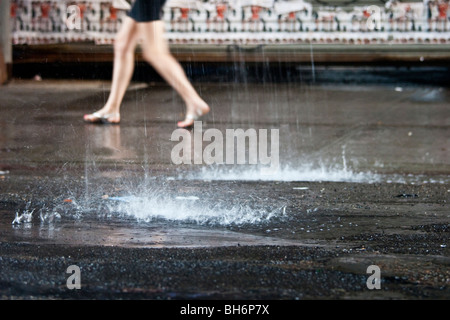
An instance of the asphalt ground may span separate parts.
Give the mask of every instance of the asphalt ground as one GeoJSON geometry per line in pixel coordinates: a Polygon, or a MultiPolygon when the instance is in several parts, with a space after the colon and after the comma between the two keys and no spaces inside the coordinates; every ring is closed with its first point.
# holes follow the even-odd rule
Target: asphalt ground
{"type": "Polygon", "coordinates": [[[450,275],[448,252],[450,186],[449,181],[449,88],[441,85],[383,83],[254,82],[195,82],[195,86],[212,108],[212,112],[202,119],[203,130],[216,129],[225,134],[226,129],[279,129],[279,170],[270,176],[263,176],[256,165],[199,164],[175,165],[170,154],[176,143],[170,140],[177,121],[183,118],[184,106],[177,94],[164,83],[133,82],[123,103],[122,123],[115,126],[84,124],[81,116],[100,107],[107,97],[109,85],[108,81],[52,80],[14,80],[0,88],[0,267],[0,294],[3,299],[215,299],[287,299],[365,299],[448,299],[450,275]],[[70,265],[79,266],[81,274],[81,290],[70,290],[67,285],[70,265]],[[367,283],[372,265],[380,269],[380,289],[370,289],[367,283]]]}

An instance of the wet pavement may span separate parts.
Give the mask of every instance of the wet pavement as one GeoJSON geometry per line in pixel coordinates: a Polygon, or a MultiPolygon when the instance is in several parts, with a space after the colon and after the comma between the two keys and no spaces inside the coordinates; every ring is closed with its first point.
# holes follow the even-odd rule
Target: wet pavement
{"type": "Polygon", "coordinates": [[[216,129],[225,134],[226,129],[279,129],[279,170],[271,175],[262,175],[258,165],[201,164],[177,165],[172,162],[171,151],[178,142],[170,141],[177,121],[183,118],[184,106],[177,94],[164,83],[133,83],[127,91],[120,125],[101,126],[82,123],[82,114],[97,110],[106,100],[109,88],[108,81],[15,80],[0,89],[0,294],[3,299],[67,298],[238,299],[448,299],[450,276],[449,240],[450,160],[450,92],[448,87],[411,84],[346,84],[286,82],[195,83],[196,88],[213,109],[203,120],[203,130],[216,129]],[[81,268],[81,290],[69,290],[66,284],[70,264],[81,268]],[[366,284],[370,264],[381,269],[381,290],[370,290],[366,284]]]}

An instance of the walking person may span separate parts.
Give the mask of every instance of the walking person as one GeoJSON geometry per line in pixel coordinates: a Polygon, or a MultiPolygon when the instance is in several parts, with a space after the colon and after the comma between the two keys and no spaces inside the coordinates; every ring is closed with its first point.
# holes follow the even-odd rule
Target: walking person
{"type": "Polygon", "coordinates": [[[116,124],[120,123],[120,106],[134,71],[135,58],[134,51],[140,40],[144,59],[179,93],[186,105],[186,115],[184,120],[178,122],[178,127],[190,127],[201,116],[209,112],[211,107],[200,97],[187,78],[183,69],[170,52],[168,44],[164,36],[164,23],[161,19],[161,12],[166,0],[136,0],[128,14],[124,19],[120,30],[115,38],[114,47],[114,60],[112,85],[108,100],[103,108],[91,114],[84,115],[84,121],[90,123],[101,123],[116,124]]]}

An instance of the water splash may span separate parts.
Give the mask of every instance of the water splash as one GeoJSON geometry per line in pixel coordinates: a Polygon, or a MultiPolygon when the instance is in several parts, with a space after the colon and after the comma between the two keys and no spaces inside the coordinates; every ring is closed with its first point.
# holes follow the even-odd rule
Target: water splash
{"type": "Polygon", "coordinates": [[[297,181],[324,182],[322,181],[336,182],[376,183],[384,180],[382,175],[370,172],[355,172],[347,168],[330,167],[322,166],[317,167],[307,164],[297,167],[286,166],[271,174],[261,174],[260,168],[254,167],[245,167],[229,169],[222,166],[208,167],[204,167],[200,170],[196,172],[180,173],[178,179],[220,180],[257,181],[287,181],[285,182],[297,181]]]}
{"type": "Polygon", "coordinates": [[[16,211],[14,220],[12,222],[13,225],[18,225],[24,223],[31,223],[33,218],[33,215],[36,209],[37,208],[32,208],[32,204],[29,200],[26,204],[25,208],[22,213],[19,213],[19,211],[16,211]]]}
{"type": "Polygon", "coordinates": [[[27,223],[31,223],[32,221],[33,214],[35,210],[34,209],[30,211],[27,210],[20,214],[18,213],[20,212],[16,212],[15,218],[12,222],[13,225],[18,224],[27,223]]]}
{"type": "Polygon", "coordinates": [[[265,204],[264,206],[255,204],[253,205],[238,203],[230,203],[230,201],[214,201],[202,200],[195,196],[184,197],[176,196],[171,197],[154,194],[153,195],[141,196],[112,197],[107,199],[109,208],[113,212],[121,216],[131,217],[143,222],[162,221],[172,221],[199,224],[200,225],[233,225],[256,224],[271,220],[272,218],[281,216],[285,213],[284,206],[279,204],[272,206],[265,204]]]}
{"type": "Polygon", "coordinates": [[[261,168],[257,166],[235,166],[231,168],[227,165],[209,166],[205,166],[197,170],[179,173],[177,179],[221,181],[275,181],[292,182],[296,181],[315,182],[335,182],[366,183],[370,184],[377,183],[423,184],[442,184],[449,183],[450,179],[449,175],[405,174],[383,173],[379,173],[371,171],[357,171],[349,167],[345,157],[345,149],[343,148],[342,157],[343,164],[327,165],[322,162],[318,164],[305,163],[300,165],[286,165],[271,174],[262,174],[261,168]]]}

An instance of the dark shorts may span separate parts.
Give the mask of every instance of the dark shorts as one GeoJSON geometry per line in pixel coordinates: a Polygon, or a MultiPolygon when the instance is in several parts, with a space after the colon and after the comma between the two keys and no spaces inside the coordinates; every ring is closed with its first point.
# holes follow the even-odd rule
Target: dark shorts
{"type": "Polygon", "coordinates": [[[167,0],[136,0],[133,5],[128,15],[130,17],[137,22],[149,22],[159,20],[161,20],[162,13],[162,9],[166,1],[167,0]]]}

